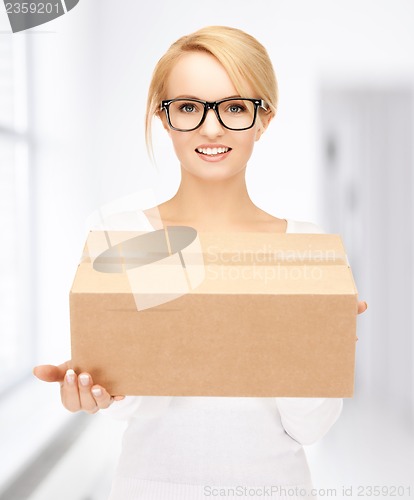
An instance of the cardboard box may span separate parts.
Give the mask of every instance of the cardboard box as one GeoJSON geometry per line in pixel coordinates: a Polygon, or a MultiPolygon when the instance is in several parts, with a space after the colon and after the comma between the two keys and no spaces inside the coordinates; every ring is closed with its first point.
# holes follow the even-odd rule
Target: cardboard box
{"type": "Polygon", "coordinates": [[[353,393],[356,337],[357,291],[340,237],[333,234],[281,234],[257,232],[223,233],[198,233],[189,226],[170,226],[164,230],[145,232],[91,231],[89,235],[82,260],[78,267],[70,295],[72,361],[74,370],[90,372],[95,382],[104,386],[113,395],[303,397],[351,397],[353,393]]]}

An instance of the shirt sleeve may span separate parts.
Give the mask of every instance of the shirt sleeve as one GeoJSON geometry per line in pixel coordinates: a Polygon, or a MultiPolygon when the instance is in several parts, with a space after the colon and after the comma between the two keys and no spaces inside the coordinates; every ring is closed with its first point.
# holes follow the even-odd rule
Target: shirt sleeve
{"type": "Polygon", "coordinates": [[[303,445],[310,445],[322,438],[336,422],[341,413],[343,406],[343,400],[340,398],[275,398],[280,415],[282,424],[286,432],[294,439],[303,445]]]}

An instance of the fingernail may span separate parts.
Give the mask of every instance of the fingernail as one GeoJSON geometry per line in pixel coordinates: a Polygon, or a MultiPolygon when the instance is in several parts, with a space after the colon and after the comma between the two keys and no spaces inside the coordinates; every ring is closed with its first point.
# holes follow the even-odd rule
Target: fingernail
{"type": "Polygon", "coordinates": [[[83,386],[88,386],[89,384],[89,375],[85,374],[80,374],[82,375],[79,375],[80,384],[83,386]]]}
{"type": "Polygon", "coordinates": [[[100,397],[102,395],[102,391],[101,388],[97,387],[95,387],[91,389],[92,394],[96,397],[100,397]]]}
{"type": "Polygon", "coordinates": [[[65,375],[67,383],[72,384],[75,382],[75,373],[73,369],[69,369],[66,371],[66,375],[65,375]]]}
{"type": "Polygon", "coordinates": [[[367,310],[368,306],[367,302],[364,301],[364,303],[366,307],[367,310]]]}

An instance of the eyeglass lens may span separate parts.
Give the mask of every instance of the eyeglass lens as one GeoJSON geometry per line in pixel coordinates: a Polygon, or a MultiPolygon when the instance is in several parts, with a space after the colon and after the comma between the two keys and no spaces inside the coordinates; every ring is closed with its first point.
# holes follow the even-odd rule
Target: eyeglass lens
{"type": "MultiPolygon", "coordinates": [[[[236,99],[222,102],[217,107],[219,115],[223,123],[228,127],[234,129],[243,129],[253,126],[255,106],[253,102],[241,99],[236,99]]],[[[201,122],[204,112],[204,104],[188,99],[182,99],[171,102],[169,110],[171,125],[175,128],[189,130],[197,127],[201,122]]]]}

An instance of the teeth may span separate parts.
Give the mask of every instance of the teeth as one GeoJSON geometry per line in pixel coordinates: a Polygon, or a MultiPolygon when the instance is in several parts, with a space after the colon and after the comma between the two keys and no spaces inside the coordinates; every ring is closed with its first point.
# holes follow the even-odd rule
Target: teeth
{"type": "Polygon", "coordinates": [[[218,148],[197,148],[197,151],[204,154],[209,155],[213,155],[222,154],[228,151],[229,151],[230,148],[224,147],[220,147],[218,148]]]}

